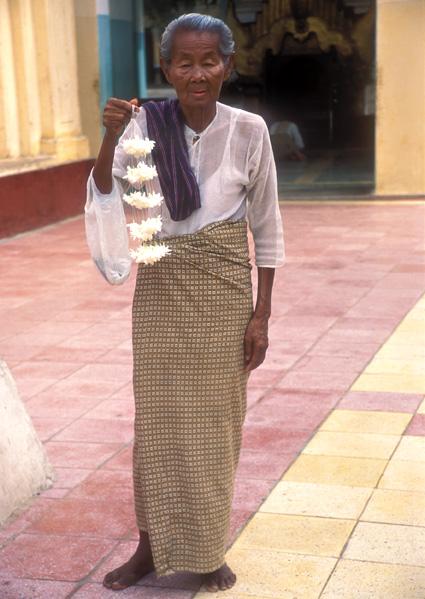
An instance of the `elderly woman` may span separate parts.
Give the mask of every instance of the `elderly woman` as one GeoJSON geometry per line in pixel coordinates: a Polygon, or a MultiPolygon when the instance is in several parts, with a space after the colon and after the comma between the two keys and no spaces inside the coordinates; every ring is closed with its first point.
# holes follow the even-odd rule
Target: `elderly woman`
{"type": "Polygon", "coordinates": [[[182,570],[202,574],[205,589],[214,592],[232,587],[237,578],[225,562],[235,474],[239,457],[242,427],[246,408],[246,387],[249,373],[263,362],[268,343],[267,334],[274,270],[284,263],[283,236],[277,198],[276,172],[267,129],[262,117],[218,103],[222,85],[230,77],[235,61],[234,44],[230,30],[222,21],[198,14],[180,16],[167,27],[161,39],[161,67],[168,82],[174,86],[178,98],[158,104],[150,102],[137,109],[137,118],[131,119],[133,102],[110,98],[104,110],[105,137],[88,186],[92,200],[115,197],[118,203],[126,187],[123,180],[128,162],[122,142],[137,135],[157,141],[152,155],[160,175],[155,187],[166,199],[161,206],[151,209],[151,216],[161,215],[163,224],[161,233],[172,253],[152,265],[139,264],[133,307],[134,390],[136,407],[134,457],[134,487],[137,522],[141,537],[135,556],[105,577],[103,586],[116,590],[126,588],[154,569],[159,577],[182,570]],[[247,235],[247,218],[253,235],[258,276],[258,296],[253,310],[247,235]],[[116,146],[125,124],[125,132],[116,146]]]}

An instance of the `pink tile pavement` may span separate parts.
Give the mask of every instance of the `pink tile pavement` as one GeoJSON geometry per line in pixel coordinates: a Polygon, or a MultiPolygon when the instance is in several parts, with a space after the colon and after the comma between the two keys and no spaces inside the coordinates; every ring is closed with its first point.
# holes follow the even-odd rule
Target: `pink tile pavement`
{"type": "MultiPolygon", "coordinates": [[[[138,586],[129,588],[122,591],[120,591],[120,597],[140,599],[191,599],[194,595],[194,590],[180,590],[172,588],[168,589],[155,587],[151,588],[138,585],[138,586]]],[[[96,584],[90,583],[81,587],[73,597],[76,599],[111,599],[111,590],[103,588],[101,584],[96,584]]]]}
{"type": "MultiPolygon", "coordinates": [[[[123,562],[134,550],[136,539],[131,479],[133,419],[131,368],[131,304],[136,272],[123,287],[109,287],[93,269],[86,246],[83,221],[80,217],[61,224],[0,243],[0,273],[4,273],[0,303],[0,353],[8,364],[59,478],[53,488],[31,502],[29,507],[0,530],[0,596],[9,599],[20,597],[66,599],[106,599],[112,595],[100,585],[106,571],[123,562]]],[[[276,275],[269,353],[264,364],[250,376],[242,452],[237,474],[230,536],[235,535],[258,507],[333,408],[416,412],[422,396],[390,393],[363,393],[350,391],[351,384],[425,291],[423,241],[424,205],[417,203],[302,203],[282,205],[288,265],[276,275]]],[[[191,599],[199,585],[200,578],[185,574],[157,581],[154,574],[119,596],[143,599],[191,599]]],[[[424,416],[415,415],[406,434],[424,435],[424,416]]]]}
{"type": "Polygon", "coordinates": [[[27,530],[31,533],[41,533],[55,535],[90,537],[113,539],[124,538],[131,530],[134,525],[134,508],[132,502],[93,500],[79,498],[73,499],[64,498],[56,503],[51,509],[27,530]]]}
{"type": "Polygon", "coordinates": [[[74,589],[75,583],[69,582],[47,581],[42,580],[5,578],[0,578],[0,597],[3,599],[15,599],[19,598],[38,599],[66,599],[74,589]]]}
{"type": "Polygon", "coordinates": [[[238,478],[276,480],[280,479],[284,472],[294,459],[297,453],[289,453],[284,455],[271,451],[259,451],[242,450],[236,475],[238,478]]]}
{"type": "Polygon", "coordinates": [[[90,573],[104,555],[112,550],[116,544],[113,540],[97,539],[85,539],[75,536],[24,534],[3,549],[1,554],[2,562],[2,576],[14,578],[32,578],[37,579],[77,581],[90,573]]]}
{"type": "Polygon", "coordinates": [[[45,447],[50,459],[55,467],[87,468],[91,471],[95,470],[105,464],[108,460],[122,449],[122,444],[115,442],[116,443],[102,442],[98,443],[81,441],[79,442],[72,441],[68,442],[62,442],[54,440],[45,444],[45,447]]]}

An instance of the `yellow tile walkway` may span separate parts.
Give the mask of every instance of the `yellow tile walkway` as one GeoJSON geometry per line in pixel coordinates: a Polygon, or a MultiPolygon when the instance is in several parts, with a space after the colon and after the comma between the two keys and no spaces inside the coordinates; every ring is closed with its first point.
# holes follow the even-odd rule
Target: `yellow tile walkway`
{"type": "MultiPolygon", "coordinates": [[[[233,589],[225,593],[210,594],[202,590],[196,594],[196,599],[220,597],[228,599],[392,599],[425,599],[425,436],[404,435],[414,414],[378,411],[336,410],[331,413],[233,544],[228,553],[228,561],[238,574],[238,581],[233,589]]],[[[352,386],[351,391],[397,392],[425,394],[425,295],[409,313],[352,386]]],[[[425,415],[425,398],[416,413],[425,415]]]]}
{"type": "Polygon", "coordinates": [[[391,392],[421,393],[425,394],[425,299],[423,296],[397,328],[354,384],[351,390],[358,391],[366,391],[375,390],[391,392]]]}

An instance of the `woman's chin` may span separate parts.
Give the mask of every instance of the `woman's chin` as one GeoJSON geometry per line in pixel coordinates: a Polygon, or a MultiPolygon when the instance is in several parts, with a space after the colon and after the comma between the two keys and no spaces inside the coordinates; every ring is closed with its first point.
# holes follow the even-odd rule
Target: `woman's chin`
{"type": "Polygon", "coordinates": [[[202,107],[208,107],[208,106],[212,107],[216,104],[216,99],[214,98],[206,92],[201,93],[191,93],[187,94],[183,99],[179,97],[180,103],[183,107],[186,106],[191,108],[202,107]]]}

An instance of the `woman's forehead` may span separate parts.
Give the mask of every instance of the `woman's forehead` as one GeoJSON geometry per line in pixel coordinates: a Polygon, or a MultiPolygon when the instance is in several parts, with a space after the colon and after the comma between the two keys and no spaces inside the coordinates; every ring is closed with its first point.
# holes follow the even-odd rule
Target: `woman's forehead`
{"type": "Polygon", "coordinates": [[[220,40],[218,33],[190,31],[177,31],[173,40],[173,56],[177,56],[182,54],[203,53],[215,53],[221,56],[219,45],[220,40]]]}

